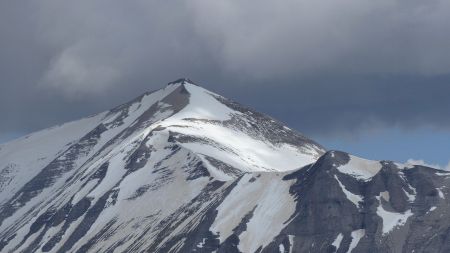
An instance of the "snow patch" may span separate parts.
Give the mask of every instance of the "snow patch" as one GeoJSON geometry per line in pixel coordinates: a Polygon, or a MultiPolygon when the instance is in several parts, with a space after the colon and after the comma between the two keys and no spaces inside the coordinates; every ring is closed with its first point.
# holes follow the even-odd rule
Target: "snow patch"
{"type": "Polygon", "coordinates": [[[382,165],[379,161],[375,161],[363,159],[352,155],[349,155],[350,159],[348,163],[344,165],[339,166],[337,169],[342,173],[347,174],[356,178],[359,180],[368,181],[380,171],[382,167],[382,165]]]}
{"type": "Polygon", "coordinates": [[[436,188],[436,189],[438,192],[438,194],[441,199],[445,199],[445,196],[441,189],[442,188],[436,188]]]}
{"type": "Polygon", "coordinates": [[[409,188],[415,193],[411,194],[407,191],[403,189],[404,192],[408,198],[409,202],[412,203],[415,201],[416,197],[416,189],[411,186],[409,188]]]}
{"type": "Polygon", "coordinates": [[[261,173],[261,175],[255,182],[248,182],[254,176],[251,174],[244,175],[228,196],[217,209],[217,216],[211,227],[211,231],[219,235],[220,242],[222,242],[232,234],[232,230],[239,225],[243,217],[254,209],[252,218],[248,221],[246,230],[239,237],[240,243],[238,246],[241,252],[254,252],[261,246],[265,246],[270,243],[275,236],[287,225],[283,223],[288,220],[295,211],[295,201],[292,195],[289,194],[289,189],[292,182],[286,181],[280,181],[282,174],[278,177],[271,173],[261,173]]]}
{"type": "Polygon", "coordinates": [[[382,191],[384,192],[380,192],[380,193],[381,199],[382,197],[385,201],[389,202],[390,198],[390,195],[388,191],[382,191]]]}
{"type": "Polygon", "coordinates": [[[290,246],[289,253],[291,253],[293,248],[294,242],[294,240],[295,236],[293,235],[288,235],[289,242],[290,246]]]}
{"type": "Polygon", "coordinates": [[[343,234],[341,233],[339,233],[337,237],[335,239],[332,244],[336,249],[336,252],[339,248],[343,238],[343,234]]]}
{"type": "Polygon", "coordinates": [[[363,198],[359,195],[353,193],[347,190],[345,186],[341,183],[337,176],[338,175],[334,175],[335,178],[339,184],[342,190],[346,196],[352,203],[354,203],[357,208],[359,208],[359,203],[362,202],[363,202],[363,198]]]}
{"type": "Polygon", "coordinates": [[[189,104],[178,113],[178,116],[185,118],[193,118],[213,120],[220,120],[222,121],[230,119],[232,114],[241,114],[239,111],[235,111],[223,104],[218,101],[214,96],[220,96],[198,86],[190,84],[185,84],[184,86],[190,95],[189,104]]]}
{"type": "Polygon", "coordinates": [[[197,244],[198,249],[199,248],[203,248],[206,242],[206,238],[203,238],[201,242],[197,244]]]}
{"type": "Polygon", "coordinates": [[[284,171],[296,169],[316,161],[316,157],[288,144],[280,144],[276,146],[269,142],[257,139],[241,131],[229,128],[221,125],[203,121],[199,122],[181,119],[178,114],[159,123],[164,127],[171,131],[204,140],[201,142],[192,141],[179,144],[196,153],[206,155],[225,162],[233,167],[242,169],[244,171],[284,171]]]}
{"type": "Polygon", "coordinates": [[[347,253],[351,253],[353,250],[358,244],[361,238],[364,237],[365,233],[365,229],[358,229],[360,230],[355,230],[351,232],[352,241],[351,242],[348,250],[347,253]]]}
{"type": "Polygon", "coordinates": [[[234,178],[229,175],[228,175],[222,171],[223,170],[218,169],[214,166],[206,159],[204,155],[200,155],[200,153],[198,156],[202,161],[205,166],[208,170],[212,177],[218,180],[219,181],[228,181],[233,179],[234,178]]]}
{"type": "MultiPolygon", "coordinates": [[[[407,212],[401,213],[387,211],[383,208],[381,202],[379,202],[379,204],[377,208],[377,215],[381,218],[383,223],[382,228],[382,234],[385,235],[392,231],[394,228],[405,225],[408,218],[412,216],[414,214],[409,210],[405,211],[407,212]]],[[[380,197],[376,197],[379,201],[380,201],[380,197]]]]}

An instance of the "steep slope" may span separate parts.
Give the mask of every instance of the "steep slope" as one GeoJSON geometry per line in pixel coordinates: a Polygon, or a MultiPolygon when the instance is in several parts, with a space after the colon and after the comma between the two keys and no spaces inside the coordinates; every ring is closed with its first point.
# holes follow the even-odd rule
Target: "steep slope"
{"type": "Polygon", "coordinates": [[[289,191],[296,197],[296,210],[288,224],[274,241],[261,252],[275,252],[281,245],[292,250],[288,252],[450,252],[450,204],[449,200],[450,172],[441,171],[421,166],[408,166],[388,161],[372,161],[359,158],[343,152],[331,151],[321,157],[315,164],[285,176],[284,180],[295,180],[289,191]]]}
{"type": "Polygon", "coordinates": [[[278,171],[294,169],[313,162],[325,151],[322,147],[274,120],[197,86],[184,78],[169,84],[163,89],[147,94],[114,109],[85,119],[42,131],[1,146],[0,153],[0,205],[0,247],[7,251],[34,251],[40,249],[44,251],[69,250],[89,230],[82,219],[89,215],[89,224],[100,218],[104,222],[111,219],[120,221],[122,226],[135,222],[142,224],[139,218],[155,215],[154,219],[161,222],[204,191],[206,187],[238,178],[248,171],[278,171]],[[135,214],[126,215],[133,202],[135,214]],[[114,205],[108,202],[117,197],[120,201],[114,205]],[[172,202],[168,204],[155,202],[159,199],[172,202]],[[148,206],[149,201],[159,203],[154,207],[148,206]],[[51,226],[43,225],[51,221],[51,226]],[[112,207],[100,212],[109,205],[112,207]]]}
{"type": "Polygon", "coordinates": [[[318,144],[273,119],[206,90],[185,79],[180,79],[155,92],[145,94],[130,102],[104,113],[39,132],[0,146],[0,252],[288,252],[412,252],[449,252],[450,232],[448,192],[450,173],[420,166],[410,167],[386,161],[369,161],[336,151],[327,152],[318,144]]]}

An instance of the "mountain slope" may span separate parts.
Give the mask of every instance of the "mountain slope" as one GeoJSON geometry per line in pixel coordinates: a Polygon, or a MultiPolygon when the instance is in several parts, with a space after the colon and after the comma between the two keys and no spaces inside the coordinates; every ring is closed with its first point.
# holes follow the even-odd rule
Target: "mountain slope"
{"type": "Polygon", "coordinates": [[[450,249],[449,211],[448,190],[450,174],[421,166],[409,167],[391,162],[367,161],[339,151],[327,151],[318,144],[273,119],[206,90],[185,79],[180,79],[159,90],[141,96],[112,110],[36,133],[0,146],[0,252],[371,252],[445,252],[450,249]]]}

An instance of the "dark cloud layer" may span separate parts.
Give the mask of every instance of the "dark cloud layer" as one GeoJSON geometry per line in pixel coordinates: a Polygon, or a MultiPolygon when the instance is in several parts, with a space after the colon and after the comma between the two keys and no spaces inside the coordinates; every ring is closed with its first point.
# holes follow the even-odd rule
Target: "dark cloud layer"
{"type": "Polygon", "coordinates": [[[391,0],[371,1],[367,0],[319,1],[294,0],[284,1],[219,1],[197,0],[189,1],[97,0],[63,1],[58,0],[22,1],[0,1],[0,134],[24,133],[107,109],[182,76],[190,77],[210,89],[274,116],[308,134],[340,134],[388,126],[412,128],[424,126],[450,130],[450,48],[448,28],[450,21],[450,2],[445,0],[391,0]]]}

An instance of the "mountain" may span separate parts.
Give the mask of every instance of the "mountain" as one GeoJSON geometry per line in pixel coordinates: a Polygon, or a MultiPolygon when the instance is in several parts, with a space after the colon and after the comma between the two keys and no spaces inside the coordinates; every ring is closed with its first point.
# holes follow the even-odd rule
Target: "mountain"
{"type": "Polygon", "coordinates": [[[145,94],[112,110],[31,134],[0,146],[0,252],[282,252],[450,252],[450,204],[449,198],[450,173],[421,166],[409,166],[389,161],[370,161],[339,151],[328,151],[317,143],[271,118],[207,90],[186,79],[180,79],[159,90],[145,94]]]}

